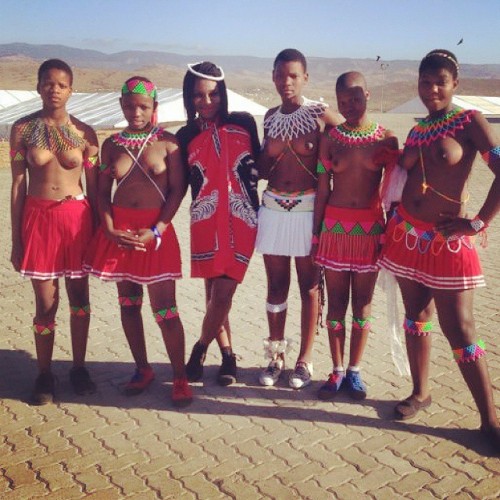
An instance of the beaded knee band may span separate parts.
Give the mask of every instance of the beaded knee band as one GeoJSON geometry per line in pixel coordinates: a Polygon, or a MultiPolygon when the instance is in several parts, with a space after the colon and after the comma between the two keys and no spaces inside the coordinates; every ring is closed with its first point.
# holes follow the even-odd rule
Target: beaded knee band
{"type": "Polygon", "coordinates": [[[43,336],[47,335],[54,334],[55,328],[55,322],[50,323],[46,325],[42,324],[38,324],[34,322],[33,325],[33,331],[35,335],[39,335],[43,336]]]}
{"type": "Polygon", "coordinates": [[[403,325],[404,330],[407,335],[424,336],[428,336],[431,332],[433,328],[433,324],[432,321],[422,322],[415,321],[405,317],[403,325]]]}
{"type": "Polygon", "coordinates": [[[372,325],[372,320],[373,318],[371,317],[364,319],[352,317],[352,327],[354,331],[370,330],[372,325]]]}
{"type": "Polygon", "coordinates": [[[79,306],[74,306],[70,305],[70,314],[71,316],[75,316],[82,317],[89,316],[91,312],[90,304],[85,304],[87,305],[79,306]]]}
{"type": "Polygon", "coordinates": [[[143,302],[143,296],[141,295],[138,295],[134,296],[120,296],[118,297],[119,305],[122,307],[135,306],[141,306],[143,302]]]}
{"type": "Polygon", "coordinates": [[[452,350],[454,359],[458,363],[464,363],[473,362],[480,358],[486,354],[484,341],[478,339],[478,342],[465,347],[452,350]]]}
{"type": "Polygon", "coordinates": [[[172,307],[159,310],[155,312],[153,312],[156,322],[159,323],[175,318],[179,317],[179,313],[177,307],[178,306],[172,306],[172,307]]]}
{"type": "Polygon", "coordinates": [[[280,304],[272,304],[268,302],[266,302],[266,308],[267,312],[274,313],[279,313],[285,311],[287,308],[287,303],[286,301],[280,304]]]}
{"type": "Polygon", "coordinates": [[[332,319],[327,319],[326,322],[327,327],[328,331],[334,334],[341,333],[345,332],[345,319],[338,320],[332,319]]]}

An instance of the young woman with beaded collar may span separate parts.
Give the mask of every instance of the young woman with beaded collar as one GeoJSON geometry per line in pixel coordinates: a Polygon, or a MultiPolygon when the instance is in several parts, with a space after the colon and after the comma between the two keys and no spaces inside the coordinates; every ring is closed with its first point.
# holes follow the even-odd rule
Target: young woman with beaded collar
{"type": "Polygon", "coordinates": [[[73,73],[70,67],[59,59],[49,59],[39,67],[37,90],[42,100],[42,110],[19,120],[13,125],[10,139],[12,175],[11,208],[12,228],[12,248],[11,261],[15,269],[31,279],[35,295],[36,309],[33,326],[39,372],[31,400],[33,404],[46,404],[54,400],[54,379],[51,368],[55,329],[55,319],[59,303],[59,278],[65,278],[71,316],[70,323],[73,352],[73,367],[70,372],[70,380],[76,394],[90,394],[96,389],[84,365],[89,327],[90,315],[88,278],[82,270],[83,256],[92,235],[93,227],[92,209],[95,205],[96,167],[98,148],[97,137],[92,128],[67,113],[66,106],[72,92],[73,73]],[[85,173],[87,197],[83,193],[81,173],[85,173]]]}
{"type": "Polygon", "coordinates": [[[189,65],[183,82],[183,96],[187,117],[187,124],[178,131],[177,135],[182,149],[193,200],[190,208],[191,216],[191,276],[205,279],[206,309],[200,339],[195,343],[186,367],[189,379],[193,381],[201,380],[203,373],[203,364],[209,344],[216,338],[222,354],[222,363],[216,379],[220,385],[226,386],[235,382],[237,374],[236,359],[232,349],[231,334],[228,318],[236,288],[245,276],[254,248],[256,234],[258,201],[257,188],[257,173],[254,160],[260,148],[255,121],[250,114],[241,112],[228,113],[228,99],[223,70],[211,62],[205,61],[189,65]]]}
{"type": "Polygon", "coordinates": [[[473,316],[473,289],[485,285],[478,256],[471,237],[482,233],[500,209],[500,152],[499,141],[480,112],[458,108],[451,101],[458,84],[458,63],[455,55],[448,51],[439,49],[427,54],[419,66],[418,94],[430,113],[411,130],[406,141],[400,165],[408,171],[408,178],[402,195],[402,201],[387,226],[387,239],[380,262],[383,267],[396,275],[403,297],[406,315],[404,325],[408,355],[413,384],[412,395],[395,407],[396,419],[412,418],[419,410],[432,404],[428,382],[431,344],[432,316],[436,307],[441,328],[449,341],[454,357],[479,409],[482,432],[500,449],[500,433],[486,361],[484,342],[476,339],[473,316]],[[496,175],[485,200],[476,217],[471,218],[466,214],[467,182],[478,150],[496,175]]]}
{"type": "Polygon", "coordinates": [[[310,254],[312,234],[314,200],[317,183],[316,166],[318,158],[320,133],[325,124],[336,125],[342,121],[341,117],[329,110],[325,104],[306,99],[301,93],[308,80],[307,65],[304,55],[296,49],[286,49],[279,53],[274,62],[272,77],[277,91],[281,98],[281,105],[268,111],[264,120],[264,141],[259,161],[259,177],[268,181],[260,209],[256,250],[263,254],[268,284],[268,290],[266,307],[269,327],[269,337],[264,340],[266,355],[269,359],[269,365],[260,375],[259,380],[262,385],[274,385],[278,380],[284,367],[284,355],[290,343],[285,338],[285,324],[287,312],[287,301],[291,276],[291,259],[294,257],[301,297],[301,335],[300,350],[295,368],[289,378],[290,387],[298,389],[310,384],[312,375],[312,354],[318,309],[319,268],[315,266],[310,254]]]}
{"type": "Polygon", "coordinates": [[[367,113],[369,94],[364,76],[358,72],[350,71],[339,76],[336,83],[338,110],[346,118],[346,122],[326,130],[322,137],[320,148],[321,161],[318,165],[318,185],[314,217],[313,255],[317,264],[324,267],[328,299],[327,327],[333,364],[333,369],[328,379],[320,389],[318,395],[320,399],[333,399],[342,387],[355,399],[365,399],[366,387],[361,377],[360,365],[371,326],[371,304],[378,273],[378,259],[385,227],[384,216],[379,193],[383,171],[388,163],[394,163],[399,155],[397,138],[380,124],[370,120],[367,113]],[[345,318],[350,298],[352,303],[352,325],[347,373],[344,368],[344,348],[346,337],[346,323],[345,318]]]}
{"type": "Polygon", "coordinates": [[[126,81],[122,88],[121,107],[128,124],[126,129],[106,139],[102,146],[98,193],[99,210],[102,223],[89,249],[86,259],[85,270],[103,280],[117,282],[122,325],[136,365],[136,371],[124,388],[127,395],[139,394],[151,384],[155,377],[147,357],[141,308],[143,295],[143,285],[147,286],[152,310],[161,332],[171,362],[173,373],[172,401],[175,406],[186,406],[192,401],[192,392],[186,377],[184,359],[185,354],[184,331],[176,303],[176,280],[181,278],[181,261],[179,245],[172,221],[186,192],[186,184],[180,151],[175,136],[155,124],[155,115],[158,104],[156,86],[145,77],[135,76],[126,81]],[[116,189],[112,195],[113,182],[116,181],[116,189]]]}

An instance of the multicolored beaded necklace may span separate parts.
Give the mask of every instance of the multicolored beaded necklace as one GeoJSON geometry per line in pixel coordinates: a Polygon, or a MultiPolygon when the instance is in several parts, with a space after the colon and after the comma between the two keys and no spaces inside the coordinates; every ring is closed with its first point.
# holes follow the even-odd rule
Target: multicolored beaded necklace
{"type": "Polygon", "coordinates": [[[82,148],[86,142],[84,138],[75,133],[74,128],[68,115],[68,120],[66,124],[62,125],[49,125],[40,117],[31,118],[23,124],[21,131],[23,137],[28,147],[34,147],[58,153],[73,149],[82,148]]]}
{"type": "Polygon", "coordinates": [[[156,126],[146,131],[136,132],[129,132],[125,130],[113,135],[111,138],[112,142],[119,146],[121,146],[130,149],[140,149],[144,145],[148,145],[157,140],[163,133],[163,128],[156,126]]]}
{"type": "Polygon", "coordinates": [[[471,122],[472,117],[476,112],[473,110],[465,110],[459,107],[455,107],[443,116],[434,119],[426,118],[418,122],[416,126],[411,129],[405,144],[407,146],[428,146],[437,139],[444,138],[448,136],[454,136],[457,130],[462,130],[466,124],[471,122]]]}
{"type": "Polygon", "coordinates": [[[365,147],[377,142],[378,142],[384,138],[385,128],[376,122],[370,122],[368,125],[356,127],[351,127],[344,123],[334,127],[329,131],[328,136],[333,140],[344,146],[351,147],[365,147]]]}

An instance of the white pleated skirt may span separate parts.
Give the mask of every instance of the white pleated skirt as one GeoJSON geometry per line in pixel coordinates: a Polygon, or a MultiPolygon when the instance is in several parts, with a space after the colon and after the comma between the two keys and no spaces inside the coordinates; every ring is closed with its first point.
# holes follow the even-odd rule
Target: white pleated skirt
{"type": "Polygon", "coordinates": [[[310,255],[312,238],[313,220],[313,210],[315,194],[306,194],[299,197],[291,197],[277,195],[266,191],[263,196],[263,203],[259,209],[258,218],[258,227],[256,243],[256,251],[262,254],[295,257],[301,257],[310,255]],[[297,202],[300,197],[300,203],[297,202]]]}

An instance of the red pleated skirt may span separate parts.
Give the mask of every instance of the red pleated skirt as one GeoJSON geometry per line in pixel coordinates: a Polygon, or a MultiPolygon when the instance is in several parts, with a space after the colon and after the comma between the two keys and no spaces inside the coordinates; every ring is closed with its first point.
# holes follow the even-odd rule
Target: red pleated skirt
{"type": "MultiPolygon", "coordinates": [[[[106,237],[102,228],[98,230],[92,241],[85,258],[84,269],[89,273],[105,281],[122,281],[126,280],[140,284],[150,284],[166,280],[178,279],[182,277],[180,249],[173,225],[170,223],[162,235],[162,242],[159,248],[155,250],[155,239],[147,244],[145,252],[129,249],[119,248],[117,244],[106,237]]],[[[114,227],[123,230],[135,230],[152,227],[158,220],[160,209],[136,209],[112,206],[114,227]]]]}
{"type": "Polygon", "coordinates": [[[383,267],[397,276],[414,280],[430,288],[456,290],[462,290],[485,286],[484,276],[476,249],[471,238],[467,236],[446,238],[434,230],[434,224],[421,221],[411,216],[400,204],[395,213],[388,223],[386,235],[386,240],[379,263],[383,267]]]}
{"type": "Polygon", "coordinates": [[[60,201],[44,199],[28,196],[25,202],[23,217],[23,230],[22,234],[24,249],[24,254],[21,266],[21,275],[34,279],[51,279],[64,277],[75,278],[81,278],[87,275],[82,268],[84,254],[92,237],[92,214],[90,206],[87,200],[66,200],[60,201]]]}
{"type": "Polygon", "coordinates": [[[378,272],[377,260],[379,256],[384,230],[383,214],[380,208],[370,209],[357,209],[341,208],[327,205],[319,241],[318,251],[315,260],[317,264],[334,271],[367,272],[378,272]]]}

